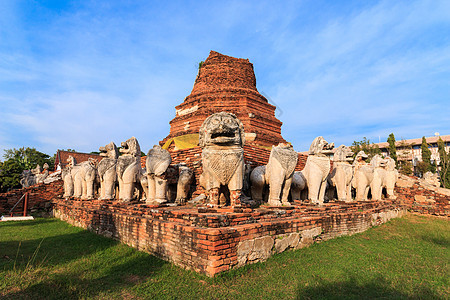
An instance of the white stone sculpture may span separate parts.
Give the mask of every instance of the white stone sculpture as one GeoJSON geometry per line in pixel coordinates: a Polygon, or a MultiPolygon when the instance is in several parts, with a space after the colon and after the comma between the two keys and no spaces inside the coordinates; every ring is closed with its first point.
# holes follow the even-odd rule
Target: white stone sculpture
{"type": "Polygon", "coordinates": [[[423,176],[423,181],[427,184],[431,185],[435,187],[440,187],[440,183],[438,174],[434,174],[434,173],[427,171],[423,176]]]}
{"type": "Polygon", "coordinates": [[[386,172],[385,179],[383,183],[383,187],[385,187],[387,196],[390,199],[395,199],[394,191],[395,185],[398,179],[399,174],[397,169],[395,168],[396,166],[395,160],[389,157],[385,160],[387,160],[386,167],[386,172]]]}
{"type": "Polygon", "coordinates": [[[230,202],[231,206],[236,206],[240,205],[241,192],[243,187],[244,167],[243,146],[245,142],[244,131],[244,127],[241,121],[233,114],[225,112],[220,112],[212,115],[207,118],[202,125],[199,131],[199,145],[203,148],[202,153],[202,158],[203,172],[200,179],[208,193],[209,204],[215,206],[224,205],[223,200],[221,204],[219,199],[226,199],[219,194],[221,187],[229,191],[230,202]]]}
{"type": "Polygon", "coordinates": [[[94,199],[94,187],[97,175],[97,162],[94,158],[89,158],[88,160],[81,163],[77,165],[78,168],[71,169],[75,172],[73,177],[74,189],[74,197],[79,198],[83,200],[90,199],[94,199]]]}
{"type": "Polygon", "coordinates": [[[124,154],[118,157],[116,171],[119,184],[119,201],[128,202],[134,199],[134,192],[137,185],[139,183],[141,170],[141,152],[139,144],[136,138],[132,137],[126,141],[121,143],[121,147],[119,151],[124,154]]]}
{"type": "Polygon", "coordinates": [[[76,160],[73,156],[69,156],[67,160],[67,165],[62,169],[61,174],[62,179],[64,183],[64,193],[63,197],[67,199],[68,198],[72,197],[74,194],[74,176],[78,168],[74,166],[76,165],[76,160]]]}
{"type": "Polygon", "coordinates": [[[313,203],[320,205],[324,203],[324,199],[327,182],[327,178],[331,168],[330,156],[334,147],[334,143],[329,144],[321,135],[320,137],[315,138],[310,147],[309,153],[305,167],[301,172],[306,180],[306,184],[308,188],[308,198],[313,203]]]}
{"type": "Polygon", "coordinates": [[[115,188],[117,180],[117,174],[116,170],[117,160],[119,156],[118,150],[115,144],[112,142],[107,145],[99,148],[100,152],[100,155],[104,157],[98,164],[98,173],[100,181],[100,194],[99,199],[109,200],[114,199],[115,195],[115,188]]]}
{"type": "Polygon", "coordinates": [[[258,167],[253,170],[251,177],[253,179],[252,186],[252,194],[253,200],[262,201],[262,195],[265,183],[269,185],[269,191],[268,204],[273,206],[290,205],[288,201],[289,192],[291,188],[293,174],[298,160],[298,155],[296,151],[295,152],[290,144],[280,144],[276,146],[272,146],[272,148],[268,163],[264,168],[258,167]]]}
{"type": "Polygon", "coordinates": [[[337,187],[336,188],[338,199],[339,201],[352,202],[351,189],[351,183],[353,176],[353,166],[349,163],[353,161],[353,153],[350,148],[344,145],[340,145],[336,150],[333,157],[333,169],[330,173],[329,178],[333,186],[337,187]]]}
{"type": "Polygon", "coordinates": [[[357,154],[353,163],[354,169],[354,173],[352,181],[352,185],[356,190],[356,196],[355,201],[363,201],[367,200],[368,191],[373,180],[374,171],[374,167],[366,162],[368,155],[363,151],[357,152],[357,154]]]}
{"type": "Polygon", "coordinates": [[[292,177],[291,192],[292,200],[298,200],[296,201],[302,200],[301,194],[304,189],[305,191],[306,185],[306,179],[304,176],[301,171],[294,171],[293,178],[292,177]]]}
{"type": "Polygon", "coordinates": [[[146,202],[150,204],[155,202],[159,203],[163,203],[167,201],[167,193],[168,185],[166,175],[165,173],[172,161],[170,154],[167,150],[163,149],[158,145],[156,145],[147,153],[146,164],[148,190],[146,202]]]}
{"type": "Polygon", "coordinates": [[[371,159],[370,165],[371,164],[373,168],[373,179],[370,186],[372,198],[372,200],[381,200],[382,196],[382,190],[386,179],[386,168],[387,160],[383,158],[378,154],[371,159]]]}
{"type": "Polygon", "coordinates": [[[49,170],[49,165],[46,163],[45,162],[41,170],[41,168],[38,164],[39,170],[37,174],[35,174],[36,179],[36,183],[41,184],[39,183],[44,183],[44,180],[48,177],[49,173],[48,168],[49,170]],[[43,172],[42,170],[43,169],[43,172]]]}

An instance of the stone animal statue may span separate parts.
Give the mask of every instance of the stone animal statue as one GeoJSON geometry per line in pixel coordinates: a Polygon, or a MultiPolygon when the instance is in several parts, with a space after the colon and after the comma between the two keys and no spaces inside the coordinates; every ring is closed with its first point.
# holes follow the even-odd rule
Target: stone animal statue
{"type": "Polygon", "coordinates": [[[331,165],[330,156],[334,147],[334,143],[329,144],[322,136],[320,136],[314,139],[310,147],[308,156],[305,167],[301,172],[306,180],[306,184],[308,188],[308,199],[310,199],[312,203],[323,205],[328,175],[330,173],[331,165]]]}
{"type": "Polygon", "coordinates": [[[189,196],[190,187],[194,177],[194,173],[193,170],[188,167],[184,165],[179,165],[178,168],[178,175],[177,188],[176,203],[179,204],[184,204],[188,198],[189,196]]]}
{"type": "MultiPolygon", "coordinates": [[[[76,160],[73,156],[69,156],[67,160],[68,165],[62,169],[61,176],[64,183],[64,193],[63,197],[67,199],[68,198],[73,197],[75,193],[75,189],[74,182],[76,172],[78,171],[80,167],[77,164],[76,160]]],[[[82,192],[80,187],[80,191],[77,191],[77,194],[81,195],[82,192]]]]}
{"type": "Polygon", "coordinates": [[[166,175],[165,173],[172,161],[170,154],[167,150],[163,149],[158,145],[156,145],[148,152],[146,160],[147,181],[148,181],[147,203],[151,203],[155,202],[159,203],[163,203],[167,201],[167,195],[168,185],[166,175]]]}
{"type": "Polygon", "coordinates": [[[90,199],[94,199],[94,188],[97,175],[97,162],[94,158],[89,158],[88,160],[81,163],[76,166],[79,168],[72,169],[75,173],[73,177],[74,189],[74,197],[79,198],[83,200],[90,199]]]}
{"type": "Polygon", "coordinates": [[[207,191],[208,195],[209,204],[214,206],[225,205],[226,197],[224,193],[229,192],[230,206],[239,206],[243,187],[244,170],[244,164],[243,147],[245,142],[244,127],[241,121],[233,114],[226,112],[220,112],[209,116],[203,123],[199,131],[199,145],[203,148],[202,153],[202,159],[203,171],[201,175],[200,181],[204,186],[207,191]],[[220,194],[221,189],[223,193],[220,194]]]}
{"type": "Polygon", "coordinates": [[[31,170],[23,170],[21,174],[20,184],[22,185],[22,188],[25,188],[36,184],[36,177],[32,172],[31,170]]]}
{"type": "Polygon", "coordinates": [[[387,161],[386,166],[386,172],[385,179],[382,186],[386,188],[387,197],[390,199],[395,199],[394,191],[395,185],[398,179],[399,174],[398,173],[397,169],[395,168],[396,166],[395,160],[390,157],[386,158],[387,161]]]}
{"type": "Polygon", "coordinates": [[[113,141],[105,146],[99,147],[100,155],[104,157],[98,164],[98,173],[100,181],[100,194],[99,199],[103,199],[108,200],[115,198],[115,188],[117,180],[117,171],[116,173],[117,160],[119,156],[119,152],[113,141]]]}
{"type": "Polygon", "coordinates": [[[372,158],[370,163],[373,169],[373,179],[371,183],[370,188],[372,196],[372,200],[381,200],[383,187],[386,180],[386,168],[387,160],[383,158],[379,155],[377,154],[372,158]]]}
{"type": "Polygon", "coordinates": [[[292,201],[293,200],[297,200],[297,201],[301,200],[301,194],[304,189],[305,191],[306,185],[306,179],[302,173],[301,171],[294,171],[292,179],[291,190],[292,201]]]}
{"type": "Polygon", "coordinates": [[[253,200],[262,201],[262,196],[265,183],[269,185],[269,193],[268,204],[274,206],[289,205],[288,198],[291,187],[294,170],[297,164],[298,159],[298,155],[296,151],[294,151],[291,145],[282,143],[276,146],[272,146],[272,148],[268,163],[264,168],[258,167],[253,170],[253,177],[251,174],[252,184],[252,196],[253,200]]]}
{"type": "Polygon", "coordinates": [[[374,171],[373,166],[366,162],[368,155],[363,151],[359,151],[354,160],[353,165],[354,169],[354,173],[352,181],[352,187],[356,189],[356,196],[355,201],[363,201],[367,200],[368,192],[373,180],[374,171]]]}
{"type": "Polygon", "coordinates": [[[135,137],[132,137],[126,141],[121,143],[121,147],[119,151],[124,154],[118,157],[117,162],[116,171],[119,184],[119,201],[128,202],[134,199],[135,193],[134,194],[135,189],[138,185],[140,180],[141,168],[141,152],[139,144],[135,137]]]}
{"type": "Polygon", "coordinates": [[[333,157],[333,169],[329,175],[329,181],[332,185],[336,187],[337,195],[339,201],[352,202],[351,189],[351,183],[353,176],[353,166],[350,164],[353,160],[353,153],[350,148],[344,145],[340,145],[336,150],[333,157]]]}
{"type": "Polygon", "coordinates": [[[48,177],[49,173],[48,168],[49,170],[49,165],[46,163],[45,162],[41,170],[39,164],[38,166],[41,171],[36,174],[35,175],[36,179],[36,183],[41,184],[39,183],[44,183],[44,180],[48,177]],[[42,170],[43,169],[43,172],[42,170]]]}
{"type": "Polygon", "coordinates": [[[440,187],[440,183],[439,179],[438,174],[434,174],[431,172],[426,172],[423,176],[423,181],[426,183],[435,187],[440,187]]]}

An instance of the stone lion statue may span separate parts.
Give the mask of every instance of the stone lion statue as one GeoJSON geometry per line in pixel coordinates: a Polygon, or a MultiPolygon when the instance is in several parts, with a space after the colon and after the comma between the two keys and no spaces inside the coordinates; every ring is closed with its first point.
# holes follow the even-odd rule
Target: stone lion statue
{"type": "MultiPolygon", "coordinates": [[[[76,159],[72,156],[69,156],[67,160],[67,164],[65,168],[62,169],[62,173],[61,176],[63,180],[64,184],[64,193],[63,197],[67,199],[74,196],[75,190],[74,181],[75,175],[79,168],[80,167],[75,165],[77,165],[76,159]]],[[[81,195],[81,190],[77,191],[77,195],[81,195]]]]}
{"type": "Polygon", "coordinates": [[[372,196],[372,200],[381,200],[382,194],[382,190],[386,180],[386,171],[387,159],[383,158],[378,154],[372,158],[370,163],[373,169],[373,178],[370,187],[371,192],[372,196]]]}
{"type": "Polygon", "coordinates": [[[262,201],[263,199],[263,191],[265,183],[269,185],[269,191],[268,204],[274,206],[289,205],[288,198],[291,187],[294,171],[298,161],[298,155],[297,153],[290,144],[282,143],[276,146],[272,146],[272,148],[268,163],[265,167],[261,166],[254,169],[250,175],[252,196],[253,200],[262,201]]]}
{"type": "Polygon", "coordinates": [[[344,145],[340,145],[336,150],[333,157],[333,169],[329,175],[329,182],[331,182],[332,186],[336,187],[337,195],[339,201],[352,202],[351,189],[351,183],[353,176],[353,166],[350,164],[353,160],[353,154],[354,154],[350,148],[344,145]]]}
{"type": "Polygon", "coordinates": [[[323,204],[327,182],[328,174],[330,173],[331,165],[330,156],[334,147],[334,143],[329,144],[321,135],[313,140],[309,150],[309,153],[305,167],[301,172],[303,176],[306,180],[306,184],[308,189],[308,199],[310,199],[312,203],[319,204],[323,204]]]}
{"type": "Polygon", "coordinates": [[[117,160],[119,156],[119,152],[114,142],[112,142],[107,145],[99,148],[100,155],[104,157],[98,164],[98,173],[100,180],[100,195],[99,199],[104,199],[108,200],[110,199],[114,199],[115,195],[115,188],[117,180],[117,176],[116,171],[117,160]]]}
{"type": "Polygon", "coordinates": [[[209,203],[216,206],[221,205],[225,205],[226,193],[229,192],[229,197],[231,206],[235,206],[240,205],[241,192],[243,188],[244,170],[243,146],[245,142],[244,133],[244,127],[242,123],[234,114],[226,112],[220,112],[212,115],[206,118],[199,131],[199,145],[203,148],[202,153],[202,158],[203,172],[201,175],[200,181],[207,191],[209,203]],[[221,195],[219,192],[225,190],[221,195]]]}
{"type": "Polygon", "coordinates": [[[383,183],[383,187],[385,187],[387,196],[390,199],[395,199],[394,190],[399,175],[396,166],[395,160],[390,157],[386,158],[386,174],[383,183]]]}
{"type": "Polygon", "coordinates": [[[356,190],[356,196],[355,201],[363,201],[367,200],[368,192],[373,180],[374,171],[373,166],[367,163],[368,155],[363,151],[359,151],[354,160],[353,165],[354,169],[354,173],[352,181],[352,185],[356,190]]]}
{"type": "Polygon", "coordinates": [[[167,201],[167,180],[165,177],[165,173],[172,161],[170,154],[167,150],[163,149],[158,145],[156,145],[148,152],[146,160],[146,171],[148,188],[147,197],[147,203],[152,203],[154,202],[163,203],[167,201]]]}
{"type": "Polygon", "coordinates": [[[141,152],[139,144],[135,137],[132,137],[126,141],[121,143],[121,149],[119,150],[123,155],[118,157],[116,171],[119,184],[119,201],[128,202],[134,198],[134,193],[135,189],[140,182],[141,170],[141,165],[140,161],[141,157],[141,152]]]}
{"type": "Polygon", "coordinates": [[[97,162],[94,158],[90,158],[86,161],[82,162],[71,169],[74,173],[73,177],[74,189],[74,197],[79,198],[83,200],[89,199],[93,199],[95,190],[94,189],[96,179],[97,175],[97,162]]]}

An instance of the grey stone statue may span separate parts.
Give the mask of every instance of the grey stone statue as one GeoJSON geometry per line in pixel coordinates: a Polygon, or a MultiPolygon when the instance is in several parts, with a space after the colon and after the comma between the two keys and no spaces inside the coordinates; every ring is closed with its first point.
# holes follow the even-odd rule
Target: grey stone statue
{"type": "Polygon", "coordinates": [[[329,144],[321,135],[320,137],[315,138],[310,147],[309,153],[305,167],[301,172],[306,180],[306,184],[308,188],[308,197],[312,203],[319,204],[323,204],[324,202],[325,191],[327,182],[327,178],[331,168],[330,156],[334,147],[334,143],[329,144]]]}
{"type": "Polygon", "coordinates": [[[147,203],[157,202],[158,203],[163,203],[167,201],[167,195],[168,185],[165,173],[172,161],[170,154],[167,150],[163,149],[158,145],[156,145],[148,152],[146,160],[147,181],[148,187],[147,199],[147,203]]]}
{"type": "Polygon", "coordinates": [[[117,171],[116,173],[117,160],[119,156],[118,150],[115,144],[112,142],[107,145],[99,148],[100,155],[104,157],[98,164],[98,173],[100,181],[100,194],[99,199],[103,199],[107,200],[114,199],[115,195],[115,188],[117,180],[117,171]]]}
{"type": "Polygon", "coordinates": [[[333,186],[337,187],[336,188],[338,199],[339,201],[352,202],[351,189],[351,183],[353,176],[353,166],[350,164],[353,160],[353,153],[350,148],[344,145],[340,145],[336,150],[333,157],[333,169],[330,173],[329,178],[333,186]]]}
{"type": "Polygon", "coordinates": [[[190,187],[193,180],[194,175],[193,170],[188,167],[184,165],[179,165],[178,170],[179,171],[178,175],[177,188],[176,203],[179,204],[184,204],[188,198],[189,196],[190,187]]]}
{"type": "Polygon", "coordinates": [[[291,192],[292,200],[298,200],[296,201],[302,200],[302,191],[304,191],[306,187],[306,179],[302,173],[301,171],[294,171],[293,178],[292,176],[291,192]]]}
{"type": "Polygon", "coordinates": [[[232,207],[240,205],[241,195],[243,187],[244,169],[244,164],[243,147],[245,142],[244,131],[244,127],[241,121],[233,114],[225,112],[220,112],[212,115],[206,118],[199,131],[199,145],[203,148],[202,153],[202,158],[203,172],[201,175],[200,181],[207,191],[210,205],[216,206],[225,204],[224,199],[219,193],[222,187],[229,190],[230,203],[232,207]]]}
{"type": "Polygon", "coordinates": [[[295,152],[290,144],[280,144],[276,146],[273,146],[271,152],[268,163],[265,167],[258,167],[253,170],[250,176],[252,184],[252,200],[263,201],[263,191],[265,183],[269,185],[269,193],[268,204],[274,206],[289,205],[288,198],[291,187],[294,170],[298,161],[298,155],[296,151],[295,152]]]}
{"type": "Polygon", "coordinates": [[[121,148],[119,151],[124,154],[118,158],[117,163],[116,171],[119,184],[119,201],[128,202],[134,199],[135,189],[140,180],[141,168],[141,152],[139,144],[136,138],[132,137],[126,141],[121,143],[121,148]]]}

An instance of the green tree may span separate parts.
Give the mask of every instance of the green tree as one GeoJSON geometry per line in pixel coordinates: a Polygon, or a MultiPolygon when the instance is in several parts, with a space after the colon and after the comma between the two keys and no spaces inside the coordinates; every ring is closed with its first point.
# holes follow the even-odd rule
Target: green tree
{"type": "Polygon", "coordinates": [[[3,156],[5,161],[0,164],[0,190],[3,192],[15,188],[20,188],[20,176],[23,171],[34,168],[39,164],[41,166],[46,163],[50,166],[50,170],[52,170],[54,165],[54,158],[44,153],[37,151],[35,148],[23,147],[18,149],[7,149],[3,156]]]}
{"type": "Polygon", "coordinates": [[[440,136],[437,143],[438,145],[438,149],[440,160],[440,165],[439,163],[440,171],[441,185],[446,188],[450,188],[450,153],[448,153],[445,149],[445,144],[443,140],[442,140],[440,136]]]}
{"type": "Polygon", "coordinates": [[[354,157],[356,156],[358,152],[362,150],[363,151],[368,155],[368,160],[369,160],[374,156],[377,154],[382,154],[381,150],[378,145],[375,144],[370,142],[370,140],[365,137],[360,141],[354,141],[350,147],[354,153],[354,157]]]}
{"type": "MultiPolygon", "coordinates": [[[[434,172],[433,171],[433,166],[431,162],[431,151],[427,142],[425,136],[423,136],[422,141],[421,148],[422,156],[422,160],[424,164],[424,165],[422,168],[422,174],[423,174],[428,171],[434,172]]],[[[434,167],[434,171],[435,173],[435,169],[434,167]]]]}
{"type": "Polygon", "coordinates": [[[389,156],[393,159],[395,160],[397,166],[398,166],[397,157],[395,141],[395,138],[393,133],[391,133],[388,138],[387,141],[389,144],[389,156]]]}

